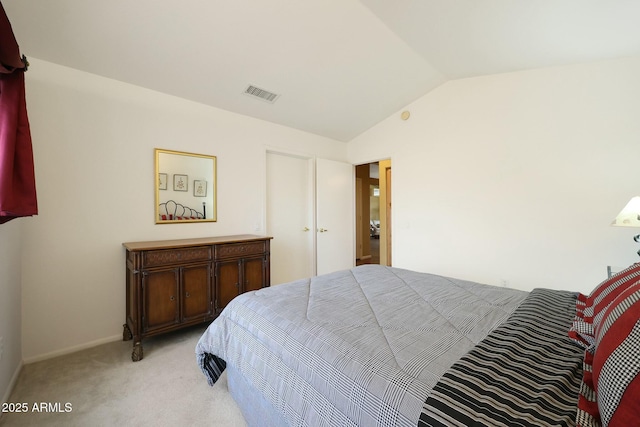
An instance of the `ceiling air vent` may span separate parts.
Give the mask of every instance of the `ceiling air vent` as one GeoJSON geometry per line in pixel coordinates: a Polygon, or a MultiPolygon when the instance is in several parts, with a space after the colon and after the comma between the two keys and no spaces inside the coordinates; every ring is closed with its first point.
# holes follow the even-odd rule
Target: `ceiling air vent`
{"type": "Polygon", "coordinates": [[[250,85],[245,89],[244,94],[248,95],[272,104],[275,102],[280,95],[273,93],[263,89],[261,89],[252,85],[250,85]]]}

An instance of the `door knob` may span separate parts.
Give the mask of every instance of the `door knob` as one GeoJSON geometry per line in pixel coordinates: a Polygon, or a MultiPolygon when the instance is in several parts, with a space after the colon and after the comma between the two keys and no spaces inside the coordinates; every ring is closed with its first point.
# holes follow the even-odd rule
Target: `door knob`
{"type": "Polygon", "coordinates": [[[320,228],[318,231],[322,233],[324,232],[328,232],[328,230],[323,228],[320,228]]]}
{"type": "Polygon", "coordinates": [[[310,230],[309,227],[303,227],[305,228],[301,231],[308,232],[310,230]]]}

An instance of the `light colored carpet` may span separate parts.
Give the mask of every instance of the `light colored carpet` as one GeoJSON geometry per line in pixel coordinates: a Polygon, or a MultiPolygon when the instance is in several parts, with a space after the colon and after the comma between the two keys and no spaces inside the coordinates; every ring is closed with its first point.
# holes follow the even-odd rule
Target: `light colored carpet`
{"type": "Polygon", "coordinates": [[[144,358],[138,362],[131,362],[132,341],[110,343],[68,355],[24,366],[14,389],[9,399],[9,403],[28,403],[28,413],[4,413],[0,419],[0,426],[216,426],[245,427],[246,423],[227,389],[226,374],[211,388],[197,365],[195,355],[195,345],[206,326],[199,326],[185,330],[143,340],[144,358]],[[71,412],[40,413],[32,411],[34,405],[42,402],[55,407],[56,402],[64,412],[66,403],[71,404],[71,412]]]}

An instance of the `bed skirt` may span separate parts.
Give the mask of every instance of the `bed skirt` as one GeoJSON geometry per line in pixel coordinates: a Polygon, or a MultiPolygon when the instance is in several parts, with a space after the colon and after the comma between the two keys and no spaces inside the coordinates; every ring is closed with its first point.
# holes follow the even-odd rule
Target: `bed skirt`
{"type": "Polygon", "coordinates": [[[250,385],[244,377],[232,365],[226,369],[227,375],[228,388],[231,395],[239,407],[248,426],[288,427],[288,424],[282,416],[274,407],[271,403],[266,400],[260,392],[250,385]]]}

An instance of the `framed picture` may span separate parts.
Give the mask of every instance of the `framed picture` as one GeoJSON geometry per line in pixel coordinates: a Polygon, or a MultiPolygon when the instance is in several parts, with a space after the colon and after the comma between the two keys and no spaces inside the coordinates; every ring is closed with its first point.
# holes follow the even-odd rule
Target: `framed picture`
{"type": "Polygon", "coordinates": [[[165,173],[159,173],[158,176],[159,176],[158,185],[158,189],[161,190],[167,190],[167,174],[165,173]]]}
{"type": "Polygon", "coordinates": [[[204,180],[194,180],[194,196],[197,197],[206,197],[207,193],[207,182],[204,180]]]}
{"type": "Polygon", "coordinates": [[[188,191],[188,177],[187,175],[179,174],[174,174],[173,177],[173,187],[174,191],[184,191],[184,192],[188,191]]]}

